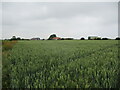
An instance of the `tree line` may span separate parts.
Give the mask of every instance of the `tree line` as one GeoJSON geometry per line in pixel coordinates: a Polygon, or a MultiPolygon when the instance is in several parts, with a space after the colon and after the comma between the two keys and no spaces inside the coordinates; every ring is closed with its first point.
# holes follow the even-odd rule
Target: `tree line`
{"type": "MultiPolygon", "coordinates": [[[[10,39],[4,39],[7,40],[11,40],[9,41],[18,40],[30,40],[30,39],[26,39],[22,38],[22,39],[20,37],[12,36],[12,38],[10,39]]],[[[101,38],[99,37],[91,39],[92,38],[88,37],[88,40],[112,40],[108,38],[101,38]]],[[[58,36],[56,34],[52,34],[52,36],[51,34],[47,40],[54,40],[52,39],[58,36]]],[[[74,38],[58,38],[60,39],[56,39],[59,40],[74,40],[74,38]]],[[[83,37],[78,40],[87,40],[83,37]]],[[[118,37],[113,40],[120,40],[120,37],[118,37]]],[[[44,39],[38,39],[41,40],[46,40],[44,39]]],[[[31,40],[32,40],[33,39],[31,39],[31,40]]]]}

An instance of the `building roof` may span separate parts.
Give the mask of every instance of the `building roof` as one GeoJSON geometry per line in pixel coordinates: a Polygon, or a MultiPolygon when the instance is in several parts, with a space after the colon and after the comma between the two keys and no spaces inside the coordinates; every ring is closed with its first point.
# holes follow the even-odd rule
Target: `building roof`
{"type": "Polygon", "coordinates": [[[54,39],[62,39],[59,37],[53,37],[55,38],[51,38],[54,39]]]}
{"type": "Polygon", "coordinates": [[[40,38],[31,38],[31,40],[40,40],[40,38]]]}

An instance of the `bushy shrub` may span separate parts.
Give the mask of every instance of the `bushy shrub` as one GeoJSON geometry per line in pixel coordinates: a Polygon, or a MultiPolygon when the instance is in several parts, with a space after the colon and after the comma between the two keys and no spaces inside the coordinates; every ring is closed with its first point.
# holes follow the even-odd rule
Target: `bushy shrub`
{"type": "Polygon", "coordinates": [[[114,40],[120,40],[120,37],[118,37],[114,40]]]}
{"type": "Polygon", "coordinates": [[[82,37],[80,40],[84,40],[86,39],[82,37]]]}
{"type": "Polygon", "coordinates": [[[108,38],[102,38],[102,40],[108,40],[108,38]]]}

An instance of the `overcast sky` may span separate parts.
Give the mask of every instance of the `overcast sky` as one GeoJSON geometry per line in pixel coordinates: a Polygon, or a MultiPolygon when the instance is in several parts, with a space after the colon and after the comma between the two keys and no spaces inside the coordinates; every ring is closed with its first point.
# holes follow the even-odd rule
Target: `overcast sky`
{"type": "Polygon", "coordinates": [[[55,34],[59,37],[71,37],[79,39],[79,38],[83,37],[87,38],[89,36],[98,36],[112,38],[116,38],[118,35],[118,3],[116,2],[73,2],[75,3],[69,2],[44,2],[46,3],[40,2],[4,2],[2,6],[2,15],[3,20],[2,24],[3,28],[2,33],[2,38],[10,38],[14,35],[23,38],[27,38],[38,37],[47,39],[51,34],[55,34]]]}

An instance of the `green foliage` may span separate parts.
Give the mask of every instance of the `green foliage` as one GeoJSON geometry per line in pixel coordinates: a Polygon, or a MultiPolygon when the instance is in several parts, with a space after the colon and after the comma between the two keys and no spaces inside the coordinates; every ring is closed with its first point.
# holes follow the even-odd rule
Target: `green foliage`
{"type": "Polygon", "coordinates": [[[17,40],[23,40],[19,37],[15,38],[17,37],[15,36],[13,36],[10,40],[10,41],[17,40]]]}
{"type": "Polygon", "coordinates": [[[49,36],[48,40],[52,40],[52,38],[57,37],[56,34],[52,34],[51,36],[50,34],[50,38],[49,36]]]}
{"type": "Polygon", "coordinates": [[[3,80],[2,86],[5,87],[9,87],[10,83],[10,75],[9,77],[10,67],[9,66],[11,63],[8,58],[10,57],[8,57],[10,53],[10,51],[17,42],[18,41],[11,41],[3,40],[2,43],[2,65],[1,63],[2,67],[2,82],[3,80]]]}
{"type": "Polygon", "coordinates": [[[102,38],[102,40],[110,40],[107,38],[102,38]]]}
{"type": "Polygon", "coordinates": [[[86,39],[82,37],[80,40],[84,40],[86,39]]]}
{"type": "MultiPolygon", "coordinates": [[[[78,40],[71,40],[49,41],[45,40],[47,41],[20,41],[15,45],[11,51],[9,58],[4,58],[9,61],[9,70],[10,82],[9,88],[114,88],[118,87],[119,70],[120,70],[119,66],[120,62],[118,59],[118,42],[115,40],[109,40],[105,41],[101,40],[97,40],[93,41],[89,40],[82,40],[84,41],[78,40]]],[[[3,84],[6,83],[3,80],[3,84]]]]}
{"type": "Polygon", "coordinates": [[[16,40],[17,39],[16,36],[14,36],[10,39],[12,40],[16,40]]]}
{"type": "Polygon", "coordinates": [[[89,35],[88,40],[101,40],[101,37],[94,36],[90,36],[89,35]]]}
{"type": "Polygon", "coordinates": [[[118,37],[114,40],[120,40],[120,37],[118,37]]]}

